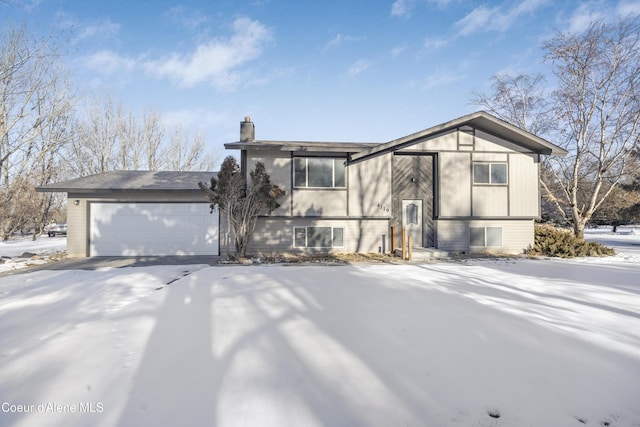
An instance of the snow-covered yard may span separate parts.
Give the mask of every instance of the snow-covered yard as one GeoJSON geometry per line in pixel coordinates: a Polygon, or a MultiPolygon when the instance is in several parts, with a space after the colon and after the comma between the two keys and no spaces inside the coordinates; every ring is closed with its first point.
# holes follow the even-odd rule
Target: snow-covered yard
{"type": "Polygon", "coordinates": [[[66,237],[55,237],[51,238],[45,235],[34,241],[31,236],[17,238],[7,241],[0,241],[0,272],[16,270],[26,268],[31,265],[35,265],[47,263],[49,256],[58,252],[66,251],[66,237]],[[26,253],[37,254],[37,259],[31,259],[31,257],[22,257],[26,253]]]}
{"type": "Polygon", "coordinates": [[[640,236],[589,236],[620,240],[620,254],[612,258],[567,260],[481,260],[468,262],[406,265],[298,266],[159,266],[66,271],[37,271],[0,278],[0,425],[31,426],[129,426],[152,425],[290,426],[640,426],[640,250],[640,236]]]}

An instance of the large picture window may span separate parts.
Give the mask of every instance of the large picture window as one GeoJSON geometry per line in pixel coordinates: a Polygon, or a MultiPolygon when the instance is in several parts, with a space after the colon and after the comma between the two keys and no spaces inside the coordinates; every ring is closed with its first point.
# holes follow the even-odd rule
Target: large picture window
{"type": "Polygon", "coordinates": [[[344,188],[346,184],[345,159],[339,158],[316,158],[311,157],[307,158],[294,158],[294,186],[300,188],[344,188]]]}
{"type": "Polygon", "coordinates": [[[474,163],[473,168],[473,180],[474,184],[491,184],[498,185],[503,184],[503,185],[508,183],[507,172],[507,163],[474,163]]]}
{"type": "Polygon", "coordinates": [[[321,248],[344,247],[344,229],[340,227],[294,227],[294,246],[297,247],[321,248]]]}

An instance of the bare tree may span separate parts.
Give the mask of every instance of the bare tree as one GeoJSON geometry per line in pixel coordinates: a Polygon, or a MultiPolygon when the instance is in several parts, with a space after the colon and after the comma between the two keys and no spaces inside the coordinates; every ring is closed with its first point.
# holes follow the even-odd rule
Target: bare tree
{"type": "Polygon", "coordinates": [[[640,18],[627,18],[614,25],[593,22],[582,34],[559,34],[544,44],[547,53],[546,60],[552,64],[554,73],[558,81],[558,87],[554,92],[555,110],[559,121],[563,125],[560,133],[561,141],[570,154],[564,160],[553,159],[555,164],[553,178],[562,190],[560,194],[554,194],[554,201],[560,212],[565,212],[563,206],[568,206],[574,234],[579,237],[583,237],[585,225],[627,174],[630,157],[640,140],[640,18]]]}
{"type": "Polygon", "coordinates": [[[548,138],[567,150],[569,154],[563,158],[554,157],[546,159],[542,169],[541,182],[549,201],[564,220],[571,223],[576,236],[583,237],[585,225],[615,190],[628,173],[631,153],[638,147],[640,138],[640,33],[639,18],[626,18],[616,24],[592,23],[586,31],[578,34],[560,33],[545,43],[546,60],[557,80],[557,86],[547,104],[541,90],[542,80],[538,77],[506,76],[494,77],[491,95],[475,97],[474,102],[489,108],[493,112],[524,129],[548,138]],[[547,125],[551,116],[556,126],[547,125]],[[533,95],[527,98],[529,89],[533,95]]]}
{"type": "Polygon", "coordinates": [[[490,80],[490,92],[475,91],[470,102],[485,109],[490,113],[512,124],[537,135],[547,134],[555,127],[555,123],[552,105],[550,101],[550,94],[546,86],[546,80],[542,74],[532,75],[521,73],[514,76],[507,74],[494,75],[490,80]]]}
{"type": "Polygon", "coordinates": [[[83,176],[102,173],[116,169],[121,169],[120,165],[122,160],[118,135],[120,121],[119,114],[123,113],[120,105],[115,106],[112,98],[109,96],[100,101],[94,100],[83,103],[78,119],[76,138],[70,148],[70,155],[67,159],[70,167],[76,176],[83,176]]]}
{"type": "Polygon", "coordinates": [[[204,138],[201,134],[197,133],[191,138],[187,130],[181,127],[176,127],[171,135],[167,149],[167,161],[165,167],[170,170],[176,170],[180,171],[187,170],[211,170],[215,161],[213,157],[205,151],[205,143],[204,138]]]}
{"type": "Polygon", "coordinates": [[[69,165],[77,176],[102,173],[113,170],[211,170],[217,159],[206,150],[205,140],[199,133],[192,137],[187,129],[179,127],[167,130],[160,113],[149,110],[144,112],[141,117],[124,110],[121,104],[116,105],[111,97],[107,97],[101,101],[92,101],[83,107],[84,114],[79,119],[77,138],[69,149],[69,165]]]}
{"type": "MultiPolygon", "coordinates": [[[[25,198],[35,196],[27,195],[33,186],[47,183],[55,176],[56,170],[54,163],[57,154],[68,141],[68,119],[71,113],[73,97],[61,66],[60,56],[53,36],[38,40],[28,38],[24,28],[12,29],[1,35],[0,45],[0,225],[3,239],[7,239],[14,231],[24,228],[26,222],[24,204],[25,198]]],[[[30,215],[47,218],[47,210],[44,196],[36,196],[41,202],[44,210],[30,215]]]]}
{"type": "Polygon", "coordinates": [[[150,110],[145,113],[143,117],[142,125],[144,129],[144,139],[140,142],[144,148],[144,155],[146,162],[146,169],[151,170],[159,170],[162,165],[162,161],[165,155],[163,145],[163,143],[166,131],[162,125],[162,116],[156,111],[152,111],[150,110]]]}

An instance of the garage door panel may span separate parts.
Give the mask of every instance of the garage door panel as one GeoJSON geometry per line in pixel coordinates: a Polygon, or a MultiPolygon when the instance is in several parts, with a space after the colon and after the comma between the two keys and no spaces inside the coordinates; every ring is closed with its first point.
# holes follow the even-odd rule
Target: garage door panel
{"type": "Polygon", "coordinates": [[[218,255],[218,215],[216,211],[212,216],[208,203],[92,203],[90,209],[90,256],[141,256],[164,255],[218,255]]]}

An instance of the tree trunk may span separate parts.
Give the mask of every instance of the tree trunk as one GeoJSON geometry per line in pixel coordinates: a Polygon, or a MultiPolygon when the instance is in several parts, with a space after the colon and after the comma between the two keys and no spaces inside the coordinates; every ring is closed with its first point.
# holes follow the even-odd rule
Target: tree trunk
{"type": "Polygon", "coordinates": [[[584,239],[585,220],[581,218],[574,218],[573,221],[573,232],[575,236],[576,237],[580,239],[584,239]]]}

